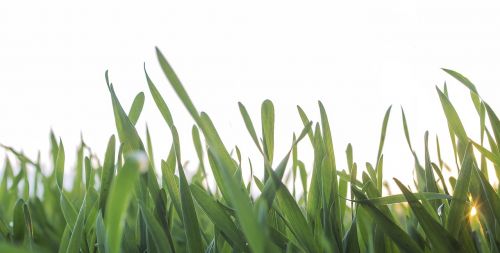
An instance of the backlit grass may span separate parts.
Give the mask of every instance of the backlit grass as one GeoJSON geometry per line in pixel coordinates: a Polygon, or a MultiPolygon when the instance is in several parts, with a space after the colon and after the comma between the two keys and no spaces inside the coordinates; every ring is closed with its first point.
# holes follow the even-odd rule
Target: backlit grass
{"type": "Polygon", "coordinates": [[[192,140],[180,140],[168,106],[159,91],[168,87],[156,87],[145,71],[145,83],[153,100],[170,131],[173,140],[168,156],[153,159],[152,138],[148,133],[143,140],[135,128],[146,98],[143,92],[139,93],[128,111],[123,108],[106,73],[106,80],[112,103],[117,134],[110,137],[105,154],[97,159],[82,141],[75,163],[66,161],[63,142],[51,134],[50,168],[42,171],[40,157],[30,158],[7,146],[2,146],[10,155],[1,171],[0,190],[0,252],[80,252],[84,253],[155,252],[412,252],[500,252],[500,200],[497,189],[490,182],[497,181],[500,174],[500,121],[493,110],[481,97],[473,84],[459,73],[443,69],[467,87],[479,118],[480,140],[471,140],[449,98],[446,86],[436,89],[449,129],[449,136],[431,141],[426,133],[424,150],[414,151],[404,113],[401,109],[403,129],[408,146],[415,159],[414,184],[407,186],[396,179],[384,178],[383,149],[388,121],[394,110],[388,109],[383,119],[377,160],[362,166],[355,163],[352,145],[341,152],[335,151],[327,113],[319,102],[320,119],[312,119],[298,106],[298,112],[305,127],[291,138],[292,144],[284,157],[276,157],[274,151],[274,106],[270,100],[263,101],[261,111],[262,126],[255,126],[244,105],[239,103],[242,120],[261,157],[253,157],[252,171],[265,171],[262,178],[254,177],[250,182],[242,177],[243,162],[238,149],[227,150],[208,114],[199,110],[161,52],[157,50],[159,63],[167,79],[193,119],[192,140]],[[183,167],[182,148],[194,144],[198,159],[198,170],[192,178],[187,178],[183,167]],[[439,140],[452,142],[454,161],[442,161],[439,140]],[[313,164],[302,163],[297,147],[298,142],[314,151],[313,164]],[[392,181],[402,194],[382,196],[385,181],[392,181]],[[217,187],[216,191],[206,190],[209,170],[217,187]],[[73,168],[75,178],[65,184],[64,171],[73,168]],[[335,157],[346,155],[347,164],[338,164],[335,157]],[[442,174],[445,167],[452,168],[451,178],[442,174]],[[495,171],[496,179],[489,179],[489,170],[495,171]],[[259,194],[250,194],[252,188],[259,194]],[[431,155],[430,149],[439,151],[431,155]]]}

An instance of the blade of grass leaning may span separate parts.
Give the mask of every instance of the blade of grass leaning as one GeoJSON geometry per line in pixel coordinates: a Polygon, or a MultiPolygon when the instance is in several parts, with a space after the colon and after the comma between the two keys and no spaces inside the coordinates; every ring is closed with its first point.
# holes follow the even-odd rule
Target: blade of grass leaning
{"type": "Polygon", "coordinates": [[[204,113],[199,114],[179,79],[161,52],[157,48],[156,50],[159,63],[165,75],[181,100],[197,124],[201,129],[209,145],[209,154],[217,164],[223,179],[222,182],[216,182],[230,199],[236,210],[237,217],[241,225],[243,231],[249,243],[250,247],[254,252],[259,253],[263,252],[265,248],[265,242],[258,224],[256,216],[253,210],[249,196],[243,190],[236,182],[232,176],[236,170],[235,164],[233,162],[218,135],[209,117],[204,113]]]}

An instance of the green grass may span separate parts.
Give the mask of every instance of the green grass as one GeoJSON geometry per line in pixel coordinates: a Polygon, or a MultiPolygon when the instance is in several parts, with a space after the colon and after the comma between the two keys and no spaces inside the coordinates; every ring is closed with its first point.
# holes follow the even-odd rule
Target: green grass
{"type": "Polygon", "coordinates": [[[328,117],[323,105],[319,103],[320,120],[313,122],[299,106],[298,113],[304,125],[303,130],[293,135],[291,147],[284,157],[274,157],[275,113],[273,103],[267,100],[262,103],[260,134],[245,106],[239,103],[242,120],[261,157],[252,157],[253,166],[244,166],[239,149],[227,150],[208,114],[199,111],[162,53],[157,49],[159,63],[167,79],[193,119],[192,140],[180,140],[168,106],[145,70],[146,83],[153,100],[167,125],[173,139],[169,155],[158,160],[161,168],[155,168],[150,133],[142,140],[135,127],[146,99],[142,92],[136,96],[128,113],[122,106],[106,73],[106,80],[112,103],[118,137],[111,136],[101,164],[84,142],[78,148],[75,166],[67,166],[63,142],[51,134],[51,168],[42,172],[40,155],[35,160],[7,146],[2,147],[9,153],[0,179],[0,252],[81,252],[85,253],[154,252],[454,252],[500,252],[500,200],[497,188],[490,183],[489,171],[493,169],[497,182],[500,175],[500,121],[491,107],[482,99],[473,83],[459,73],[444,69],[449,74],[467,87],[478,116],[480,128],[480,140],[471,140],[449,98],[446,85],[436,90],[448,125],[454,160],[449,163],[442,160],[439,139],[432,145],[426,132],[424,150],[418,152],[413,148],[405,114],[401,108],[402,124],[409,151],[415,160],[414,181],[414,185],[408,186],[395,179],[384,179],[383,151],[388,121],[394,110],[388,109],[383,120],[376,160],[361,168],[354,160],[354,148],[349,144],[345,152],[347,164],[338,164],[335,158],[343,153],[335,152],[328,117]],[[186,177],[181,154],[182,147],[194,144],[198,161],[198,170],[190,180],[186,177]],[[314,159],[313,164],[305,164],[297,147],[300,141],[301,147],[313,149],[314,159]],[[253,177],[251,182],[242,178],[242,170],[265,171],[262,178],[253,177]],[[392,181],[402,194],[383,196],[386,181],[392,181]],[[206,190],[208,170],[212,174],[218,189],[214,192],[206,190]],[[69,184],[63,175],[71,167],[75,177],[69,184]],[[430,155],[430,150],[437,150],[437,154],[430,155]]]}

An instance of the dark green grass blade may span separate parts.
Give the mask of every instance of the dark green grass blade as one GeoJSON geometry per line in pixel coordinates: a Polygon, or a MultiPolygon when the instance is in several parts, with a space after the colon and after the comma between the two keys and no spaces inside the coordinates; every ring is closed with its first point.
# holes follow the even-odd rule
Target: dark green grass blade
{"type": "Polygon", "coordinates": [[[181,204],[182,216],[183,221],[188,245],[189,252],[194,253],[198,252],[202,252],[203,247],[203,243],[201,239],[200,229],[196,212],[194,206],[190,189],[181,163],[181,159],[180,146],[178,134],[175,126],[172,126],[171,129],[174,142],[174,149],[176,153],[177,159],[177,164],[179,175],[179,188],[181,204]]]}
{"type": "Polygon", "coordinates": [[[413,212],[416,216],[420,224],[425,232],[426,236],[430,241],[434,252],[463,252],[457,240],[454,239],[452,235],[427,212],[425,208],[418,200],[415,195],[408,190],[398,179],[394,179],[396,183],[403,193],[409,204],[413,212]]]}

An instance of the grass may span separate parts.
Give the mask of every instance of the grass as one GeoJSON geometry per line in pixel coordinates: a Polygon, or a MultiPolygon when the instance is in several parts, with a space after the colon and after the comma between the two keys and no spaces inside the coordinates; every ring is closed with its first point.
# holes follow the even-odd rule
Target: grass
{"type": "Polygon", "coordinates": [[[467,87],[479,118],[481,140],[471,140],[449,98],[446,85],[442,89],[436,88],[448,126],[455,160],[448,164],[441,159],[440,140],[436,138],[437,153],[431,157],[427,133],[422,158],[412,146],[405,114],[401,108],[405,137],[415,161],[413,190],[396,179],[391,179],[403,194],[382,196],[384,185],[383,149],[391,107],[387,110],[383,121],[376,161],[361,169],[354,160],[353,147],[349,144],[346,150],[347,164],[337,164],[328,117],[323,105],[319,102],[320,120],[314,123],[299,106],[298,111],[304,125],[303,130],[293,136],[293,144],[283,158],[274,157],[274,106],[270,100],[263,101],[261,113],[262,131],[260,136],[244,104],[238,103],[245,127],[261,155],[253,160],[264,160],[262,166],[250,166],[251,170],[265,170],[263,178],[254,177],[251,183],[242,179],[243,162],[239,150],[230,151],[224,145],[208,114],[199,111],[162,53],[157,49],[159,63],[167,79],[195,122],[192,131],[193,142],[199,162],[198,171],[189,181],[185,174],[181,150],[188,142],[180,142],[174,120],[158,89],[144,70],[149,92],[170,130],[173,142],[169,154],[161,160],[161,168],[155,168],[150,133],[143,141],[135,128],[144,104],[145,96],[142,92],[137,95],[128,113],[124,110],[106,73],[106,80],[112,103],[118,137],[111,136],[101,164],[84,142],[79,146],[74,179],[68,184],[63,176],[66,165],[64,144],[51,133],[51,173],[42,172],[40,157],[33,159],[7,146],[3,146],[15,161],[11,162],[7,156],[0,183],[0,252],[81,252],[85,253],[154,252],[466,252],[500,252],[500,200],[497,188],[491,185],[488,171],[494,169],[497,181],[500,176],[500,121],[490,106],[482,99],[473,83],[457,72],[443,69],[467,87]],[[300,141],[314,150],[314,162],[309,165],[301,161],[297,146],[300,141]],[[207,170],[213,174],[218,189],[214,192],[207,190],[207,170]],[[251,194],[251,189],[256,189],[260,194],[251,194]]]}

